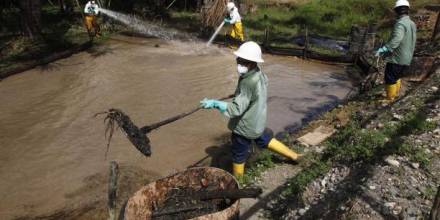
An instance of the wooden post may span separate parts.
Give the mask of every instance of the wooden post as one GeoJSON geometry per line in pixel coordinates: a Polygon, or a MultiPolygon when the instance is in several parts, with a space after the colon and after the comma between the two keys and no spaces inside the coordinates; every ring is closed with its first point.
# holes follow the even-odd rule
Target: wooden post
{"type": "Polygon", "coordinates": [[[117,188],[117,181],[119,172],[119,168],[117,162],[115,161],[111,161],[110,166],[110,170],[108,188],[108,206],[109,216],[109,220],[116,220],[116,208],[117,188]]]}
{"type": "Polygon", "coordinates": [[[307,59],[307,55],[309,40],[308,28],[306,25],[305,32],[305,43],[303,51],[303,58],[306,59],[307,59]]]}
{"type": "Polygon", "coordinates": [[[268,22],[268,18],[267,14],[264,15],[265,28],[265,32],[264,32],[265,34],[264,38],[263,47],[266,48],[269,46],[270,46],[269,41],[269,33],[268,22]]]}
{"type": "Polygon", "coordinates": [[[435,25],[431,41],[433,42],[439,39],[440,39],[440,4],[431,4],[424,7],[428,10],[429,10],[437,12],[437,18],[436,25],[435,25]]]}
{"type": "Polygon", "coordinates": [[[430,220],[440,220],[440,186],[439,186],[436,197],[435,198],[432,209],[430,215],[430,220]]]}

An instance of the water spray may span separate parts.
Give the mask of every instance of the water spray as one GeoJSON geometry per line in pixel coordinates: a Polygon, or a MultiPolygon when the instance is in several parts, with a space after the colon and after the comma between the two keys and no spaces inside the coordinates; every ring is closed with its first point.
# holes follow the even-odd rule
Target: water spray
{"type": "Polygon", "coordinates": [[[212,43],[215,38],[218,34],[225,24],[224,20],[218,27],[214,33],[211,37],[207,44],[207,47],[211,46],[212,43]]]}
{"type": "Polygon", "coordinates": [[[107,16],[119,21],[124,24],[132,28],[138,32],[144,34],[160,38],[166,40],[170,40],[174,39],[177,35],[176,31],[165,30],[159,26],[142,20],[133,15],[128,15],[117,12],[102,8],[98,10],[107,16]]]}

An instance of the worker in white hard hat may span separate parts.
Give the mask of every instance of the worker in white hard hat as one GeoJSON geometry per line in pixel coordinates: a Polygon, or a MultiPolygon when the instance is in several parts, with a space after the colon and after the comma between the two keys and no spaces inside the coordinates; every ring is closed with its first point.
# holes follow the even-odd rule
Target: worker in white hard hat
{"type": "Polygon", "coordinates": [[[101,35],[100,31],[100,27],[98,23],[97,22],[97,16],[99,13],[99,8],[98,3],[97,5],[95,1],[88,1],[84,8],[85,18],[84,16],[85,23],[89,36],[92,38],[96,36],[100,36],[101,35]],[[94,31],[91,30],[93,29],[94,31]]]}
{"type": "Polygon", "coordinates": [[[244,41],[244,37],[243,28],[240,15],[238,9],[232,1],[227,4],[227,8],[228,16],[225,17],[224,22],[231,25],[231,29],[229,33],[229,34],[233,39],[237,41],[242,42],[244,41]]]}
{"type": "Polygon", "coordinates": [[[250,147],[252,142],[262,148],[267,148],[280,154],[295,162],[301,155],[293,151],[279,141],[274,138],[270,129],[266,129],[267,93],[268,80],[266,75],[262,72],[257,63],[264,63],[260,46],[254,42],[246,42],[240,46],[238,50],[233,53],[236,55],[237,69],[239,76],[238,84],[235,92],[235,96],[230,103],[211,99],[203,99],[200,103],[202,108],[209,109],[217,109],[224,115],[229,118],[228,128],[232,131],[231,139],[232,145],[232,158],[233,164],[232,168],[233,174],[237,177],[241,177],[244,173],[245,161],[247,160],[250,147]]]}
{"type": "Polygon", "coordinates": [[[394,26],[391,37],[385,45],[377,50],[376,56],[384,56],[386,61],[385,76],[386,98],[385,102],[391,102],[396,98],[400,91],[401,85],[401,77],[408,68],[412,61],[416,42],[416,34],[417,28],[415,23],[410,19],[409,15],[410,3],[406,0],[398,0],[395,5],[394,10],[397,15],[397,20],[394,26]]]}

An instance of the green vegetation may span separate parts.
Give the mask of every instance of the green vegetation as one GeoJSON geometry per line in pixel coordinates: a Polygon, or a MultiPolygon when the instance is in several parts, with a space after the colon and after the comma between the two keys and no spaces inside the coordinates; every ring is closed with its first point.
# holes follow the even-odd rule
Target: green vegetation
{"type": "Polygon", "coordinates": [[[266,26],[270,28],[271,33],[275,38],[286,37],[290,37],[295,34],[302,33],[305,26],[313,33],[341,38],[347,37],[353,24],[366,24],[376,21],[387,13],[387,9],[391,8],[392,1],[374,0],[349,0],[331,1],[313,0],[307,3],[299,5],[293,5],[290,7],[282,7],[270,6],[266,8],[262,4],[255,15],[248,15],[244,21],[245,25],[248,29],[249,36],[254,39],[261,39],[261,32],[266,26]],[[264,18],[267,14],[267,19],[264,18]]]}
{"type": "MultiPolygon", "coordinates": [[[[338,38],[347,39],[353,25],[366,25],[370,23],[380,23],[379,35],[385,39],[390,35],[390,28],[393,24],[394,14],[392,10],[395,0],[340,0],[336,1],[316,0],[300,1],[300,3],[293,2],[289,5],[283,5],[281,8],[273,4],[267,4],[263,2],[258,3],[258,10],[253,14],[244,15],[244,22],[245,32],[250,39],[260,42],[264,42],[264,31],[266,28],[270,31],[269,38],[274,46],[285,46],[289,44],[292,36],[305,33],[305,26],[311,33],[338,38]]],[[[422,0],[418,1],[412,1],[412,12],[416,11],[420,8],[429,3],[440,3],[440,0],[422,0]]]]}
{"type": "Polygon", "coordinates": [[[266,170],[275,166],[275,164],[273,161],[273,157],[272,153],[268,150],[265,149],[260,152],[259,153],[253,161],[247,163],[248,168],[245,168],[246,172],[243,178],[239,179],[240,184],[244,187],[254,183],[257,178],[258,177],[266,170]]]}
{"type": "MultiPolygon", "coordinates": [[[[19,26],[19,19],[9,20],[6,23],[10,25],[9,33],[0,37],[0,45],[4,45],[1,52],[6,55],[0,61],[0,70],[4,70],[11,69],[33,60],[47,56],[56,52],[62,51],[90,40],[85,29],[82,25],[82,19],[80,14],[78,13],[74,16],[60,13],[58,7],[49,7],[47,6],[42,8],[42,32],[41,37],[32,40],[26,37],[23,37],[17,34],[12,34],[20,31],[17,29],[19,26]]],[[[15,18],[19,17],[18,10],[10,10],[5,17],[10,18],[15,18]]]]}
{"type": "MultiPolygon", "coordinates": [[[[396,154],[406,156],[413,162],[419,163],[423,169],[430,165],[430,157],[420,148],[415,147],[412,143],[408,143],[405,137],[431,131],[436,128],[436,124],[426,120],[426,115],[423,110],[423,102],[417,99],[412,103],[418,110],[406,113],[401,121],[395,124],[389,123],[380,129],[366,128],[362,128],[360,119],[353,115],[350,121],[344,128],[340,130],[323,144],[327,147],[323,155],[309,166],[301,171],[298,175],[291,179],[283,193],[287,195],[296,195],[303,191],[307,185],[318,177],[323,175],[328,172],[332,164],[336,163],[349,164],[358,163],[369,164],[373,164],[378,162],[388,155],[396,154]]],[[[392,121],[392,116],[388,115],[382,121],[392,121]]]]}

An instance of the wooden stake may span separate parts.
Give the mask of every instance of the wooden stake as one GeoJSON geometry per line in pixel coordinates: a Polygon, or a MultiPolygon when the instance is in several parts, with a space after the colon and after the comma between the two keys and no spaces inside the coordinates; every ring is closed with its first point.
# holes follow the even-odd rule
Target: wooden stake
{"type": "Polygon", "coordinates": [[[307,59],[307,55],[309,40],[308,28],[306,25],[305,32],[305,42],[303,56],[304,59],[307,59]]]}
{"type": "Polygon", "coordinates": [[[435,25],[431,41],[433,42],[440,38],[440,4],[431,4],[424,7],[428,10],[437,12],[437,18],[436,25],[435,25]]]}
{"type": "Polygon", "coordinates": [[[116,208],[117,188],[117,183],[119,172],[119,167],[116,161],[111,161],[110,166],[110,170],[108,188],[108,202],[109,220],[115,220],[116,218],[116,208]]]}

